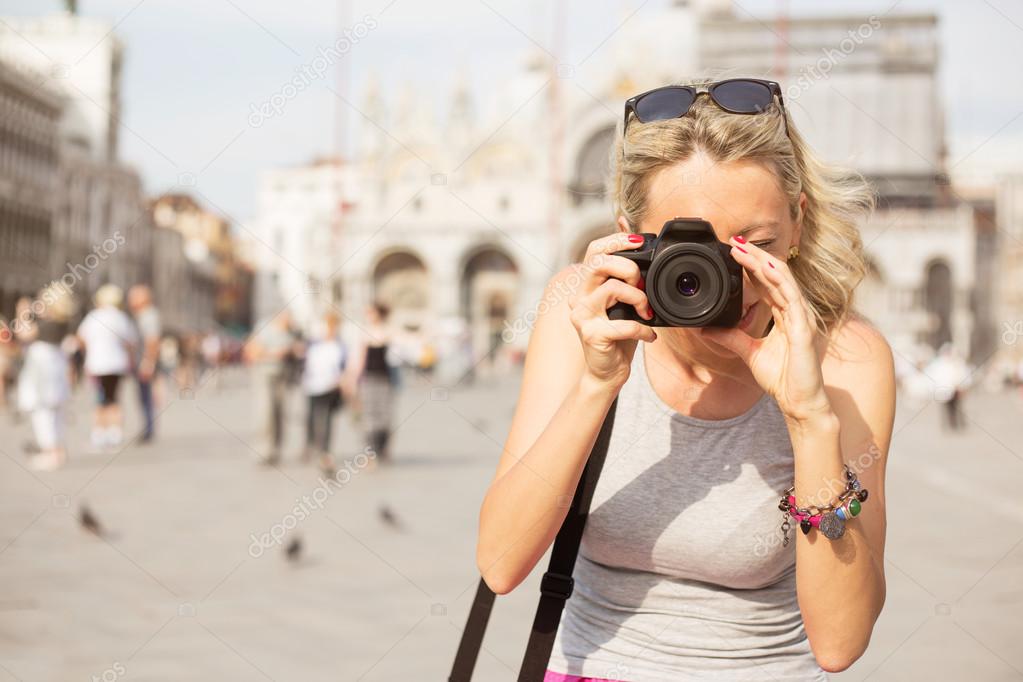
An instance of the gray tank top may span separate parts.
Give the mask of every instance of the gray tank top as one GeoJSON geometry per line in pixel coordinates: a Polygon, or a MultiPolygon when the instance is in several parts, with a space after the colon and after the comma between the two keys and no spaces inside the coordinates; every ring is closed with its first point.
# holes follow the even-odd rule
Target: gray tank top
{"type": "Polygon", "coordinates": [[[782,547],[780,497],[793,481],[793,453],[783,418],[774,400],[765,394],[746,414],[716,422],[679,415],[662,401],[648,381],[642,342],[635,352],[630,379],[620,393],[607,459],[597,486],[574,573],[575,589],[565,608],[549,666],[550,670],[580,676],[640,682],[671,682],[694,679],[808,681],[829,679],[811,653],[796,596],[794,524],[788,547],[782,547]]]}

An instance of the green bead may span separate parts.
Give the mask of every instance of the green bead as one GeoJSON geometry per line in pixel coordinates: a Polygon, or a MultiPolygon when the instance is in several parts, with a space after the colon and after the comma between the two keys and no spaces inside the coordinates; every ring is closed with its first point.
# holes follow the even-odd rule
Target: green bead
{"type": "Polygon", "coordinates": [[[861,510],[861,505],[859,499],[854,498],[849,501],[848,507],[849,511],[852,516],[858,515],[861,510]]]}

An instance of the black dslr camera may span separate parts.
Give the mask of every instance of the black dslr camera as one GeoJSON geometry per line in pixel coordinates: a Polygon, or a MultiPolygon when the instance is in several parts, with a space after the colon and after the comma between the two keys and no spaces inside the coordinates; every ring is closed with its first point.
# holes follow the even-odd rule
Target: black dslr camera
{"type": "Polygon", "coordinates": [[[651,327],[734,327],[739,323],[742,311],[742,268],[730,255],[730,246],[719,241],[708,222],[697,218],[676,218],[665,223],[659,235],[643,232],[644,244],[636,249],[620,251],[614,254],[637,262],[645,282],[645,291],[654,315],[649,321],[640,317],[633,306],[619,302],[607,309],[609,319],[634,320],[651,327]]]}

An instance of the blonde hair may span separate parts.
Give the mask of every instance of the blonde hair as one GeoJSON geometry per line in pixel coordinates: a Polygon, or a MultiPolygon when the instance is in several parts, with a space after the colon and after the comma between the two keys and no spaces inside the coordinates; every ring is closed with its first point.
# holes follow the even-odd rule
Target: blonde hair
{"type": "Polygon", "coordinates": [[[872,210],[875,198],[873,190],[861,175],[846,169],[825,165],[816,157],[776,102],[762,114],[733,114],[722,109],[705,96],[700,96],[684,117],[642,124],[632,118],[625,137],[619,121],[611,162],[611,193],[616,217],[623,216],[634,231],[649,211],[648,190],[655,173],[702,153],[718,162],[749,160],[762,163],[774,172],[789,202],[792,219],[799,219],[799,195],[804,192],[807,199],[799,245],[800,255],[788,264],[811,308],[821,332],[829,329],[851,311],[853,291],[866,272],[857,220],[872,210]]]}
{"type": "Polygon", "coordinates": [[[124,295],[122,289],[117,285],[108,283],[101,286],[94,294],[94,302],[96,306],[101,307],[107,306],[112,307],[119,307],[123,301],[124,295]]]}

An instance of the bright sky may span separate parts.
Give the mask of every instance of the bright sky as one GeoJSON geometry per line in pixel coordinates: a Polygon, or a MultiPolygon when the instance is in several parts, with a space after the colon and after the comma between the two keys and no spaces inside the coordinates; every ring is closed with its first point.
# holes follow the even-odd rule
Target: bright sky
{"type": "MultiPolygon", "coordinates": [[[[264,101],[316,56],[318,47],[333,44],[340,14],[334,0],[80,0],[79,12],[113,22],[126,47],[123,99],[125,124],[134,132],[121,131],[121,157],[141,170],[148,192],[156,194],[174,186],[182,172],[196,173],[200,190],[235,218],[247,222],[254,216],[259,173],[265,168],[300,163],[331,151],[336,98],[327,87],[337,89],[336,74],[325,75],[288,103],[284,114],[257,128],[248,125],[252,104],[264,101]],[[152,149],[166,150],[173,163],[152,149]]],[[[461,74],[483,98],[517,72],[532,40],[550,48],[552,3],[535,0],[356,0],[344,25],[351,27],[370,13],[378,22],[346,57],[353,101],[360,106],[367,73],[376,73],[384,89],[397,89],[408,83],[438,104],[461,74]]],[[[995,172],[1023,172],[1023,88],[1019,87],[1018,70],[1023,61],[1023,3],[1011,1],[900,0],[893,12],[938,11],[943,50],[941,71],[950,153],[957,180],[974,183],[989,180],[995,172]]],[[[661,10],[669,0],[568,0],[564,60],[570,64],[582,59],[630,14],[638,17],[661,10]]],[[[888,12],[895,0],[833,0],[825,4],[808,0],[743,0],[735,5],[751,15],[770,17],[784,4],[795,17],[834,11],[858,15],[888,12]]],[[[55,0],[0,0],[0,16],[39,14],[62,8],[55,0]]],[[[353,121],[350,134],[358,135],[359,127],[353,121]]]]}

